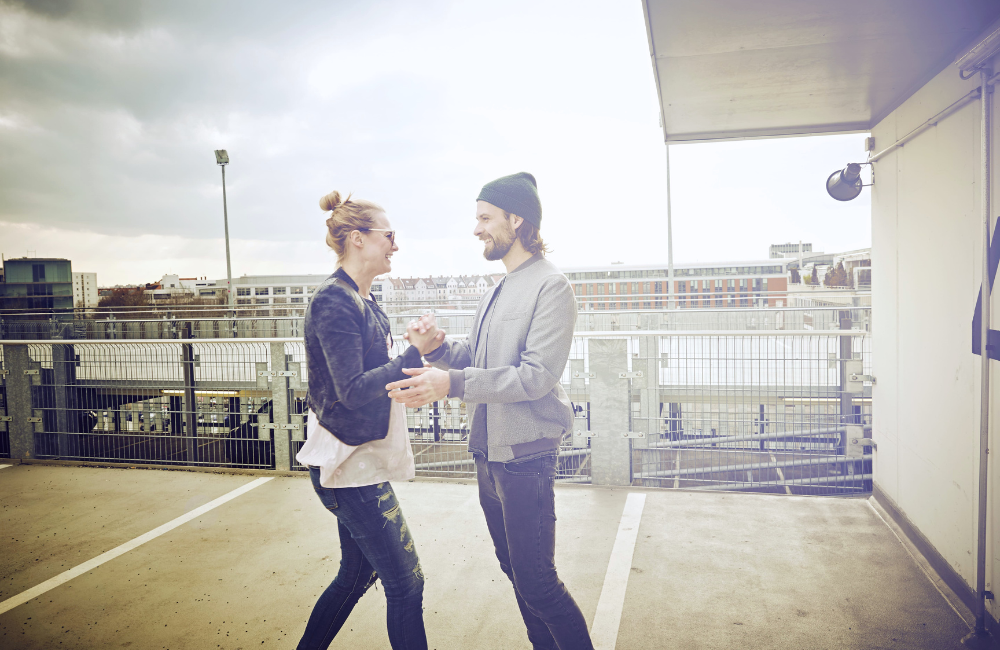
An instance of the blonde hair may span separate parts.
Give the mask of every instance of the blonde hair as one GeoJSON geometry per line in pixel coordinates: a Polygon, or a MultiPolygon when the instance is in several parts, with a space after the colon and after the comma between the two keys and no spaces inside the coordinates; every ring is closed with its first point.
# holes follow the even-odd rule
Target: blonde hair
{"type": "Polygon", "coordinates": [[[363,200],[351,200],[351,195],[342,201],[340,192],[333,191],[321,198],[319,202],[320,209],[331,213],[326,220],[327,232],[325,239],[326,243],[337,255],[338,263],[342,262],[347,250],[347,240],[351,232],[375,227],[374,213],[384,212],[383,208],[374,202],[363,200]]]}

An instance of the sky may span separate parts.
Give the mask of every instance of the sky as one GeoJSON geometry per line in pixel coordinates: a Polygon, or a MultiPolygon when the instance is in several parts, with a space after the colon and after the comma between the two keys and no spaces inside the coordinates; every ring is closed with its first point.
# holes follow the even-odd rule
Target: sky
{"type": "MultiPolygon", "coordinates": [[[[107,0],[0,0],[0,254],[71,258],[74,271],[97,272],[100,286],[153,282],[166,273],[217,279],[226,277],[221,175],[212,150],[229,150],[226,184],[233,275],[330,273],[336,258],[323,242],[326,216],[318,207],[318,198],[335,189],[382,204],[398,234],[392,276],[415,276],[503,272],[502,263],[483,260],[481,244],[473,238],[475,198],[484,182],[521,170],[536,176],[543,208],[542,235],[561,269],[611,264],[666,264],[666,160],[641,3],[531,0],[464,2],[438,0],[234,2],[107,0]]],[[[862,156],[864,134],[681,145],[670,146],[674,263],[765,259],[771,243],[810,241],[816,250],[835,252],[871,246],[869,191],[850,203],[832,201],[823,188],[829,173],[862,156]]]]}

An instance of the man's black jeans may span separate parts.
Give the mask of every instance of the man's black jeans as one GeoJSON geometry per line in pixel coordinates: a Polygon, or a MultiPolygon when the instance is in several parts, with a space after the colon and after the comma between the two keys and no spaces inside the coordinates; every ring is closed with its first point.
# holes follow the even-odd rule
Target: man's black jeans
{"type": "Polygon", "coordinates": [[[587,624],[578,606],[557,574],[554,563],[555,539],[554,484],[556,457],[549,456],[518,462],[487,462],[477,455],[476,462],[480,501],[502,570],[513,583],[518,606],[526,626],[529,640],[535,650],[592,650],[587,624]]]}

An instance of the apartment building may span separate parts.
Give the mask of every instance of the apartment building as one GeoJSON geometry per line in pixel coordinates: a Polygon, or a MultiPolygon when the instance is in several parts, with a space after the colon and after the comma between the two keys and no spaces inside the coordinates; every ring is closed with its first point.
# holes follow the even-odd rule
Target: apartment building
{"type": "Polygon", "coordinates": [[[73,303],[76,308],[92,308],[97,307],[99,300],[97,280],[97,274],[92,272],[72,272],[73,296],[73,303]]]}
{"type": "MultiPolygon", "coordinates": [[[[688,264],[674,265],[674,292],[677,308],[754,307],[781,307],[786,305],[786,293],[788,286],[786,261],[769,259],[760,261],[688,264]]],[[[581,311],[653,309],[667,309],[670,293],[668,283],[668,270],[665,265],[630,265],[615,264],[608,266],[565,269],[565,273],[574,289],[581,311]]]]}

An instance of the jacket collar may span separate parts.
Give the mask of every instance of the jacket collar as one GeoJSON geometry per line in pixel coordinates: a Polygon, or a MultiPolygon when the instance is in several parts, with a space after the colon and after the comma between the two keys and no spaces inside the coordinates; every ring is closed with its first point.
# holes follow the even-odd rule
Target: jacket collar
{"type": "MultiPolygon", "coordinates": [[[[347,282],[354,290],[359,292],[359,288],[355,281],[344,271],[343,267],[338,267],[332,276],[347,282]]],[[[376,303],[377,305],[377,301],[374,294],[370,294],[367,299],[376,303]]]]}
{"type": "Polygon", "coordinates": [[[511,275],[522,271],[526,269],[536,263],[544,259],[543,253],[536,253],[526,260],[520,265],[507,275],[511,275]]]}
{"type": "Polygon", "coordinates": [[[346,272],[342,267],[338,267],[334,273],[333,276],[342,280],[346,281],[356,291],[360,290],[355,281],[346,272]]]}

